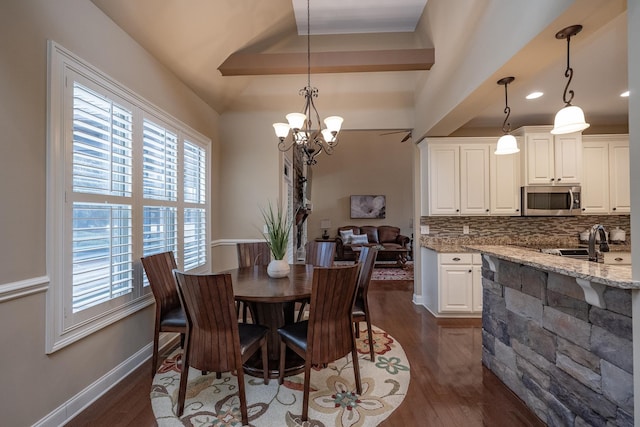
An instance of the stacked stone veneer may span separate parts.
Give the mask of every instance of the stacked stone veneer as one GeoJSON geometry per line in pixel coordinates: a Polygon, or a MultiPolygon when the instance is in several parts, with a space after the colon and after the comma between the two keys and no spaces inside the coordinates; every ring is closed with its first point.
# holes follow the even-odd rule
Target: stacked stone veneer
{"type": "Polygon", "coordinates": [[[488,259],[483,255],[483,363],[532,409],[541,420],[551,426],[633,426],[632,337],[631,291],[607,287],[604,294],[606,310],[585,303],[583,292],[573,278],[494,258],[488,259]]]}

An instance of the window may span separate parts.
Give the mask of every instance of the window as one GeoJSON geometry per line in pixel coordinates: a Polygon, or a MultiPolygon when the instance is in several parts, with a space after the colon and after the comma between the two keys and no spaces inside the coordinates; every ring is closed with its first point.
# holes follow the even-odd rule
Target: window
{"type": "Polygon", "coordinates": [[[152,303],[152,297],[139,260],[142,256],[173,250],[179,267],[185,270],[208,270],[208,235],[209,225],[207,197],[210,142],[51,41],[50,42],[48,170],[48,268],[51,281],[47,302],[47,352],[51,353],[152,303]]]}

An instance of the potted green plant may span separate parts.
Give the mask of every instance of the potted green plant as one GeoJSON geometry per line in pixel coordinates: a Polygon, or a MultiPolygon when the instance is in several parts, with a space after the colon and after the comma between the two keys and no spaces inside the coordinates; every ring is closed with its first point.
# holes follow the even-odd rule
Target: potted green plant
{"type": "Polygon", "coordinates": [[[285,258],[287,250],[292,224],[279,203],[275,210],[270,201],[266,209],[261,209],[266,228],[265,239],[273,256],[273,260],[268,264],[267,271],[270,277],[278,278],[287,276],[290,270],[288,262],[285,258]]]}

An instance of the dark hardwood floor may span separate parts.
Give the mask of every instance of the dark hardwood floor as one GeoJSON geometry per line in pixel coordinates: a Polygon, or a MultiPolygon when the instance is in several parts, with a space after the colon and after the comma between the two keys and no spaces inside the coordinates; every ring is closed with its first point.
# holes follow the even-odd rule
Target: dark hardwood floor
{"type": "MultiPolygon", "coordinates": [[[[495,375],[481,365],[481,329],[479,320],[438,320],[428,313],[426,308],[412,304],[412,282],[372,282],[370,289],[370,300],[373,323],[387,331],[400,342],[410,362],[412,374],[407,396],[399,408],[380,425],[385,427],[408,426],[499,426],[511,427],[544,425],[519,399],[507,389],[495,375]]],[[[104,396],[72,420],[67,426],[128,426],[143,427],[156,425],[151,408],[149,394],[150,390],[149,361],[117,385],[104,396]]]]}

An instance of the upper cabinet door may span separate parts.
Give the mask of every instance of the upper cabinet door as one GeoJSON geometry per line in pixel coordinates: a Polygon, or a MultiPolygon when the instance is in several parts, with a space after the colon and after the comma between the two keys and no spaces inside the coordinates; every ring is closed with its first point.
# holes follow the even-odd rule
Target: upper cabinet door
{"type": "Polygon", "coordinates": [[[574,133],[554,136],[554,150],[555,156],[554,161],[555,169],[554,176],[556,184],[581,184],[582,160],[582,134],[578,132],[574,133]]]}
{"type": "MultiPolygon", "coordinates": [[[[490,213],[493,215],[520,215],[520,157],[521,153],[517,153],[508,155],[494,155],[497,143],[490,145],[490,213]]],[[[522,142],[518,140],[520,146],[522,147],[522,142]]]]}
{"type": "Polygon", "coordinates": [[[460,190],[459,145],[454,145],[445,145],[429,146],[429,211],[431,215],[460,215],[460,190]]]}
{"type": "Polygon", "coordinates": [[[610,203],[611,213],[623,214],[630,213],[630,166],[629,147],[628,136],[626,141],[612,141],[609,146],[609,166],[610,188],[610,203]]]}
{"type": "Polygon", "coordinates": [[[525,141],[526,151],[525,155],[526,167],[526,185],[550,185],[555,181],[554,158],[554,138],[549,132],[543,133],[530,133],[526,134],[525,141]]]}
{"type": "Polygon", "coordinates": [[[489,214],[490,208],[489,185],[490,181],[489,170],[490,163],[489,158],[489,145],[483,144],[461,144],[460,149],[460,211],[462,215],[476,215],[489,214]]]}
{"type": "Polygon", "coordinates": [[[525,185],[547,185],[580,184],[582,167],[582,136],[580,132],[563,135],[553,135],[548,132],[525,132],[525,185]]]}
{"type": "Polygon", "coordinates": [[[582,180],[582,190],[581,199],[582,209],[585,214],[609,214],[609,147],[606,142],[598,141],[587,141],[583,143],[583,161],[584,169],[589,172],[585,174],[582,180]]]}

